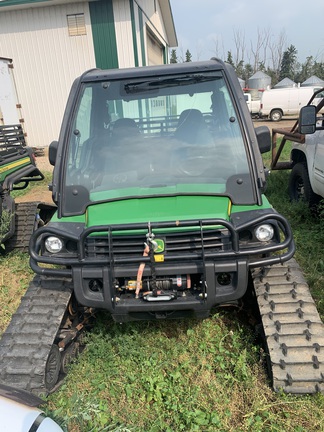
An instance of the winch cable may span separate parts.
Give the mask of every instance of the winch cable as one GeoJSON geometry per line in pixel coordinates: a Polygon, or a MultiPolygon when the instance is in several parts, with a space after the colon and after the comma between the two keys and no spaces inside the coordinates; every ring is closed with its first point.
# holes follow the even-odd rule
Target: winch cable
{"type": "MultiPolygon", "coordinates": [[[[136,285],[135,298],[139,298],[139,293],[141,289],[141,286],[142,278],[145,266],[145,262],[141,262],[138,269],[137,276],[136,285]]],[[[147,257],[149,255],[150,249],[149,245],[146,243],[144,243],[144,249],[143,256],[147,257]]]]}
{"type": "Polygon", "coordinates": [[[155,264],[154,251],[156,242],[155,242],[149,237],[148,236],[149,246],[149,253],[151,268],[151,275],[152,281],[151,279],[152,295],[157,298],[158,294],[156,279],[156,269],[155,264]]]}
{"type": "Polygon", "coordinates": [[[203,228],[202,221],[200,221],[200,227],[201,245],[202,260],[203,270],[202,286],[203,292],[203,299],[206,300],[207,292],[206,272],[205,255],[204,245],[203,228]]]}
{"type": "Polygon", "coordinates": [[[151,269],[151,274],[152,282],[151,280],[152,290],[152,295],[157,298],[158,294],[156,279],[156,271],[154,253],[158,246],[156,241],[153,240],[155,236],[151,229],[151,224],[152,223],[148,222],[148,232],[146,235],[147,241],[149,248],[149,253],[151,269]]]}

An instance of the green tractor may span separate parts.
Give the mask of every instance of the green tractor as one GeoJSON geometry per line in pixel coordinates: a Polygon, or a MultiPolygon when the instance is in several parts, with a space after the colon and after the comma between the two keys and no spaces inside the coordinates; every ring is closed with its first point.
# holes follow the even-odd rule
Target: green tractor
{"type": "Polygon", "coordinates": [[[30,244],[30,264],[36,274],[0,342],[0,381],[38,394],[54,391],[67,370],[68,363],[82,348],[82,333],[91,324],[94,310],[107,310],[115,321],[178,319],[189,317],[207,318],[216,305],[240,305],[245,298],[255,299],[258,305],[269,359],[268,363],[274,389],[294,393],[313,393],[323,391],[323,368],[324,334],[323,325],[297,263],[292,259],[295,249],[291,229],[286,219],[273,209],[265,196],[266,176],[261,154],[271,149],[270,131],[266,126],[254,128],[239,82],[232,67],[216,58],[209,61],[115,70],[90,70],[77,79],[71,89],[58,141],[52,142],[49,149],[49,159],[54,168],[51,190],[57,209],[50,222],[33,233],[30,244]]]}
{"type": "Polygon", "coordinates": [[[45,223],[47,219],[51,217],[56,206],[39,202],[28,202],[17,204],[12,196],[12,191],[24,189],[32,182],[44,180],[44,176],[36,166],[32,148],[26,146],[23,129],[20,125],[4,125],[0,126],[0,245],[4,246],[0,251],[9,251],[16,248],[23,251],[28,251],[30,236],[37,227],[45,223]]]}

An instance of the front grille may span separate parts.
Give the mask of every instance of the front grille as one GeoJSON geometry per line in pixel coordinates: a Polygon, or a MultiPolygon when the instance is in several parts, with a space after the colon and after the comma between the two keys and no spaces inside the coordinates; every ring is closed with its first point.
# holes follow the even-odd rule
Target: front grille
{"type": "MultiPolygon", "coordinates": [[[[165,235],[156,235],[156,238],[164,240],[165,249],[163,253],[167,256],[188,255],[189,258],[191,254],[201,254],[203,249],[206,256],[209,253],[215,253],[228,250],[231,250],[231,243],[229,231],[225,229],[206,230],[201,236],[200,232],[169,233],[165,235]]],[[[145,235],[114,235],[111,240],[112,250],[109,252],[109,242],[108,235],[104,236],[88,236],[85,243],[85,254],[87,258],[107,259],[110,252],[115,258],[120,257],[138,257],[142,255],[144,250],[144,243],[146,239],[145,235]]]]}

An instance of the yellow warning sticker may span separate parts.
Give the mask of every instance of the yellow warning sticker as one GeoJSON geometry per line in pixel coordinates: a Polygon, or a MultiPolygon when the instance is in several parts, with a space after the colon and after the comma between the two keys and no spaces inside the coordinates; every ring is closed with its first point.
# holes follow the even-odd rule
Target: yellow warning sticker
{"type": "Polygon", "coordinates": [[[154,255],[155,262],[164,262],[164,255],[162,254],[157,254],[159,255],[154,255]]]}

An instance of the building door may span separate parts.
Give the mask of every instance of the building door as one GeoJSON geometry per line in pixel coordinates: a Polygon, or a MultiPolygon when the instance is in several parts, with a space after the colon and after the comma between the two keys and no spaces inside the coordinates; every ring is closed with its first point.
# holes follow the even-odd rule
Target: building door
{"type": "Polygon", "coordinates": [[[150,31],[147,31],[147,55],[148,65],[160,65],[164,63],[163,58],[164,60],[163,52],[164,54],[163,47],[150,31]]]}
{"type": "Polygon", "coordinates": [[[18,124],[20,120],[20,106],[18,103],[15,83],[13,73],[13,69],[12,60],[5,58],[0,58],[0,124],[4,124],[9,125],[14,124],[18,124]]]}

